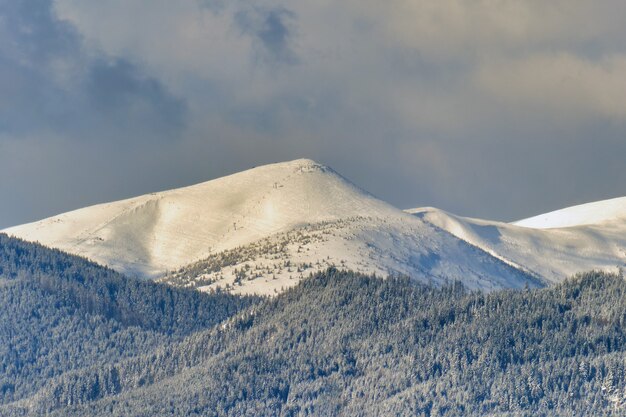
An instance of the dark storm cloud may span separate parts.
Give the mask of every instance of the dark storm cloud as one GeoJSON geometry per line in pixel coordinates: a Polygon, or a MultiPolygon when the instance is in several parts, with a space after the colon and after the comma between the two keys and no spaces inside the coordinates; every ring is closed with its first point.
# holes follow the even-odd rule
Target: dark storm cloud
{"type": "Polygon", "coordinates": [[[26,67],[41,63],[46,63],[55,58],[72,56],[80,47],[80,40],[78,35],[71,25],[56,18],[52,11],[50,0],[1,0],[0,5],[0,29],[2,36],[0,40],[0,46],[3,57],[17,61],[26,67]]]}
{"type": "Polygon", "coordinates": [[[183,101],[170,95],[156,79],[146,76],[134,65],[125,59],[118,58],[110,60],[99,59],[93,62],[87,74],[86,87],[86,92],[96,111],[108,115],[107,121],[116,122],[116,127],[122,130],[133,129],[137,126],[141,126],[141,130],[157,132],[168,137],[173,137],[184,128],[184,122],[186,107],[183,101]]]}
{"type": "Polygon", "coordinates": [[[152,138],[171,139],[184,127],[185,103],[171,94],[157,79],[145,74],[128,60],[120,57],[110,57],[102,53],[85,51],[81,37],[73,27],[55,16],[52,0],[25,0],[15,1],[3,0],[0,4],[0,132],[16,136],[47,132],[84,139],[96,136],[102,139],[133,138],[140,141],[148,135],[152,138]]]}
{"type": "Polygon", "coordinates": [[[62,120],[67,116],[67,109],[61,104],[67,94],[55,80],[51,80],[53,65],[62,66],[72,62],[80,48],[78,35],[70,26],[54,18],[51,13],[51,5],[49,1],[18,1],[2,0],[0,4],[0,129],[5,132],[22,132],[29,129],[37,129],[47,125],[62,124],[62,120]]]}
{"type": "Polygon", "coordinates": [[[235,13],[235,21],[242,32],[252,37],[256,43],[261,47],[263,57],[277,62],[291,64],[297,63],[297,57],[290,45],[293,35],[292,23],[295,18],[295,14],[287,9],[282,7],[267,9],[256,7],[239,11],[235,13]]]}

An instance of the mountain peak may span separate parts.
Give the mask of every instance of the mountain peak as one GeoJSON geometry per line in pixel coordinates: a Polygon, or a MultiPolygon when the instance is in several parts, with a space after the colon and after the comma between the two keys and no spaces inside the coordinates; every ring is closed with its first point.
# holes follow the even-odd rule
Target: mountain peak
{"type": "Polygon", "coordinates": [[[273,178],[277,180],[291,174],[304,173],[328,173],[338,175],[333,169],[325,165],[311,159],[303,158],[288,161],[271,163],[263,165],[255,166],[249,169],[193,185],[172,190],[164,191],[158,194],[173,192],[180,190],[186,190],[187,188],[200,187],[222,181],[227,181],[230,179],[241,179],[247,177],[262,177],[270,182],[273,178]]]}
{"type": "Polygon", "coordinates": [[[320,163],[311,159],[305,158],[300,158],[294,160],[282,162],[277,163],[277,165],[281,165],[292,166],[295,168],[319,168],[323,170],[328,168],[320,163]]]}
{"type": "Polygon", "coordinates": [[[289,170],[295,172],[327,172],[336,173],[331,168],[323,164],[308,158],[302,158],[294,160],[263,165],[255,167],[247,171],[270,171],[274,170],[278,171],[283,170],[289,170]]]}
{"type": "Polygon", "coordinates": [[[265,165],[191,186],[139,196],[130,199],[83,208],[36,222],[7,229],[6,233],[88,257],[127,273],[153,277],[188,264],[204,257],[211,253],[245,245],[270,235],[294,229],[302,225],[342,219],[354,216],[376,216],[403,215],[397,209],[361,190],[326,166],[310,159],[298,159],[293,161],[265,165]]]}
{"type": "Polygon", "coordinates": [[[147,278],[165,277],[169,283],[204,289],[219,287],[240,293],[274,294],[295,284],[309,273],[333,267],[380,275],[407,275],[419,280],[438,283],[461,279],[471,288],[490,289],[542,284],[529,276],[474,247],[368,194],[326,166],[310,159],[297,160],[263,166],[191,186],[80,209],[29,224],[7,229],[6,233],[90,258],[122,272],[147,278]]]}
{"type": "Polygon", "coordinates": [[[255,166],[247,170],[270,169],[298,169],[304,167],[318,167],[323,169],[327,169],[328,167],[314,160],[307,158],[300,158],[292,160],[271,163],[255,166]]]}

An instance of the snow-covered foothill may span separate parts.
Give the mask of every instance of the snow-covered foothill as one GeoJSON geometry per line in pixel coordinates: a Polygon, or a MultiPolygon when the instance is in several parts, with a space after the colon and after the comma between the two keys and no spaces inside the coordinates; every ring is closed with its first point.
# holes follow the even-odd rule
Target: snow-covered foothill
{"type": "Polygon", "coordinates": [[[550,282],[558,282],[577,273],[592,270],[616,271],[626,265],[626,198],[586,204],[582,211],[579,206],[569,209],[565,209],[546,215],[518,222],[509,223],[469,218],[454,215],[435,208],[423,208],[406,211],[478,247],[509,264],[543,278],[550,282]],[[616,202],[621,200],[622,206],[621,212],[616,202]]]}

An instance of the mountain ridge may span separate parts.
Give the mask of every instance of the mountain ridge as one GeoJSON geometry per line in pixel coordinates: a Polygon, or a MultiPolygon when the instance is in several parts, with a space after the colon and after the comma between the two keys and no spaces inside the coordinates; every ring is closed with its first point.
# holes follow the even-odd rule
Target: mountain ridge
{"type": "Polygon", "coordinates": [[[546,229],[572,227],[594,225],[621,220],[626,222],[626,197],[619,197],[587,203],[572,206],[516,221],[511,224],[524,227],[540,229],[546,229]]]}
{"type": "Polygon", "coordinates": [[[160,275],[164,270],[176,268],[202,258],[209,251],[229,249],[306,222],[330,220],[357,214],[382,213],[387,215],[395,209],[361,190],[327,167],[306,158],[288,162],[262,166],[224,177],[181,188],[148,194],[118,201],[83,208],[24,225],[5,229],[6,233],[52,246],[94,259],[127,273],[152,277],[160,275]],[[334,192],[343,197],[324,201],[325,212],[321,213],[321,194],[334,192]],[[348,204],[358,196],[362,207],[355,207],[348,204]],[[296,197],[304,198],[301,205],[292,204],[296,197]],[[303,179],[306,173],[323,178],[303,179]],[[291,185],[291,195],[281,191],[291,185]],[[124,259],[124,264],[114,263],[116,258],[124,259]],[[298,185],[306,191],[298,195],[298,185]],[[129,251],[133,253],[134,260],[126,256],[129,251]],[[293,213],[293,208],[299,208],[302,213],[293,213]],[[278,198],[271,199],[271,193],[278,194],[278,198]],[[184,240],[175,244],[171,239],[184,240]],[[308,211],[306,218],[301,211],[308,211]],[[220,196],[219,201],[211,197],[220,196]]]}
{"type": "MultiPolygon", "coordinates": [[[[605,269],[624,264],[626,257],[626,241],[610,229],[594,225],[563,229],[536,229],[519,225],[460,217],[431,207],[403,211],[369,194],[327,166],[308,158],[257,167],[194,185],[83,208],[31,223],[3,230],[8,234],[87,257],[124,273],[208,291],[220,288],[235,292],[273,295],[290,287],[309,274],[332,267],[380,276],[407,275],[424,282],[439,284],[461,279],[469,288],[488,290],[543,285],[557,282],[574,273],[596,268],[605,269]]],[[[626,218],[623,223],[626,237],[626,218]]]]}
{"type": "MultiPolygon", "coordinates": [[[[577,273],[592,270],[599,270],[615,272],[626,265],[626,221],[619,218],[611,220],[606,217],[595,216],[599,221],[595,224],[588,220],[583,224],[573,226],[542,228],[532,228],[529,221],[525,227],[518,222],[510,223],[463,217],[455,215],[436,208],[420,208],[406,210],[428,222],[437,226],[505,261],[530,273],[544,278],[549,282],[556,283],[577,273]]],[[[586,204],[587,207],[604,207],[604,201],[586,204]]],[[[557,211],[561,213],[570,213],[569,208],[557,211]]]]}

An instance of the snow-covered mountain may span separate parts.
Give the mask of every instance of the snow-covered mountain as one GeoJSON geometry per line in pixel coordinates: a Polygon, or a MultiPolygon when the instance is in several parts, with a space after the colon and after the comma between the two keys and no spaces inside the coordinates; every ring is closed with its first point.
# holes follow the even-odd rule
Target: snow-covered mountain
{"type": "Polygon", "coordinates": [[[149,278],[165,277],[166,282],[205,289],[217,287],[228,288],[235,292],[272,294],[297,283],[302,276],[331,266],[381,275],[406,274],[424,281],[442,282],[456,279],[464,281],[471,288],[491,289],[542,285],[540,280],[422,219],[404,212],[364,192],[327,167],[310,160],[303,159],[290,162],[268,165],[192,186],[84,208],[32,223],[7,229],[6,233],[90,258],[123,272],[149,278]]]}
{"type": "Polygon", "coordinates": [[[6,233],[90,258],[125,273],[205,290],[220,287],[239,293],[274,294],[297,283],[304,276],[331,266],[379,275],[404,274],[423,281],[439,283],[460,279],[469,287],[489,290],[506,287],[517,288],[558,282],[575,273],[593,269],[615,269],[626,265],[626,198],[603,201],[565,209],[513,223],[506,223],[461,217],[431,207],[402,211],[366,193],[329,168],[310,160],[301,160],[264,166],[192,186],[84,208],[32,223],[7,229],[6,233]]]}
{"type": "Polygon", "coordinates": [[[505,223],[457,216],[435,208],[420,208],[407,211],[429,223],[441,228],[477,247],[508,263],[545,279],[550,282],[558,282],[576,273],[596,269],[613,271],[626,266],[626,198],[617,198],[567,208],[511,223],[505,223]]]}

